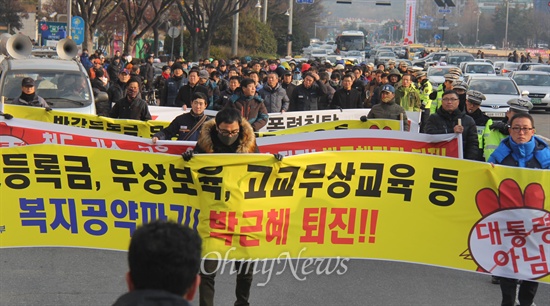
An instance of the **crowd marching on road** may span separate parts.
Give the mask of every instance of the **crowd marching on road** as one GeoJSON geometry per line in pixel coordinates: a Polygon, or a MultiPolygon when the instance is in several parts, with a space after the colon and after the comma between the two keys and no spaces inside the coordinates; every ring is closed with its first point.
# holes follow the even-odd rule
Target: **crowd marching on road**
{"type": "MultiPolygon", "coordinates": [[[[341,59],[334,62],[319,60],[299,61],[290,57],[282,59],[241,58],[221,59],[203,59],[194,65],[180,57],[163,65],[160,74],[155,75],[154,56],[148,55],[142,63],[128,55],[117,52],[113,58],[107,59],[99,52],[90,55],[84,50],[79,58],[89,75],[94,92],[105,92],[108,96],[107,102],[96,105],[98,115],[114,118],[148,121],[152,119],[149,106],[171,107],[179,113],[167,127],[153,135],[152,143],[172,139],[197,141],[196,149],[184,152],[183,157],[187,163],[197,153],[257,153],[261,151],[256,144],[255,134],[267,125],[270,113],[278,113],[335,109],[369,109],[369,113],[360,120],[383,118],[403,121],[403,131],[431,134],[461,134],[464,159],[527,168],[550,169],[550,150],[544,139],[535,135],[535,121],[529,113],[534,107],[529,97],[521,95],[507,100],[508,109],[503,118],[490,118],[481,108],[490,93],[471,86],[460,67],[452,67],[445,73],[441,84],[431,83],[425,69],[410,65],[407,61],[391,60],[377,67],[369,62],[355,63],[341,59]],[[420,119],[418,131],[412,131],[406,112],[417,112],[420,119]],[[219,111],[214,119],[205,114],[206,110],[219,111]]],[[[144,299],[151,294],[161,299],[165,296],[179,300],[175,295],[192,297],[198,287],[200,292],[200,305],[213,305],[216,261],[208,261],[199,275],[196,267],[186,275],[184,290],[171,290],[155,288],[155,292],[142,291],[129,293],[118,300],[115,305],[129,305],[128,301],[144,299]]],[[[498,277],[493,277],[493,283],[499,283],[502,291],[502,305],[514,305],[517,285],[520,305],[532,305],[539,283],[498,277]]],[[[156,235],[157,228],[168,227],[174,236],[183,235],[195,246],[200,244],[196,237],[175,225],[153,224],[137,231],[132,239],[128,285],[132,292],[141,280],[135,273],[141,269],[134,265],[132,247],[156,235]]],[[[48,108],[47,102],[35,93],[35,79],[24,78],[21,85],[21,93],[14,104],[48,108]]],[[[253,274],[247,272],[237,274],[236,305],[248,305],[253,274]]],[[[527,62],[531,60],[529,53],[519,56],[515,51],[509,55],[508,61],[527,62]]],[[[279,162],[284,157],[275,153],[275,157],[279,162]]],[[[152,251],[145,256],[157,256],[152,251]]],[[[484,54],[478,52],[477,57],[483,58],[484,54]]]]}

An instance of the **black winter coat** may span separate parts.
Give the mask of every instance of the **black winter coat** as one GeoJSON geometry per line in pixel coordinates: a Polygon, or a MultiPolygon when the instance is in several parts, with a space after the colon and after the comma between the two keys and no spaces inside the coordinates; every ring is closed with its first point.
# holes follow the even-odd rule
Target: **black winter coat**
{"type": "Polygon", "coordinates": [[[302,84],[296,87],[293,92],[289,111],[301,111],[318,110],[318,104],[320,97],[327,94],[326,88],[322,82],[318,80],[309,88],[307,88],[302,84]]]}
{"type": "Polygon", "coordinates": [[[473,119],[469,116],[457,109],[451,113],[444,110],[441,106],[437,111],[428,118],[424,130],[428,134],[441,134],[454,133],[454,128],[458,123],[458,119],[461,119],[461,123],[464,128],[462,135],[463,149],[463,158],[471,160],[478,160],[478,145],[479,145],[476,125],[473,119]]]}

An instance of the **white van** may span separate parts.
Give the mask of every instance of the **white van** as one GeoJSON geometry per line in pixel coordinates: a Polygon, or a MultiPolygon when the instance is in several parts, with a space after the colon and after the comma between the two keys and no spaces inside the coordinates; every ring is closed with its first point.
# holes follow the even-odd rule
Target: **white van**
{"type": "Polygon", "coordinates": [[[28,77],[35,79],[36,94],[45,99],[52,109],[60,111],[90,114],[96,114],[93,91],[88,75],[81,63],[74,59],[76,53],[70,54],[63,59],[43,58],[30,56],[32,46],[27,45],[28,37],[16,35],[10,42],[4,36],[0,44],[0,50],[4,56],[0,58],[0,96],[4,96],[4,103],[9,104],[21,94],[22,79],[28,77]],[[18,45],[10,49],[9,43],[18,45]]]}

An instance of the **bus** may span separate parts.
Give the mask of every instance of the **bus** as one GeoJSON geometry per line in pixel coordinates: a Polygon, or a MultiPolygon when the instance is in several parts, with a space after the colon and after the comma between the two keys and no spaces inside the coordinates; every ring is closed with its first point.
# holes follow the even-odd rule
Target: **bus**
{"type": "Polygon", "coordinates": [[[344,56],[350,53],[355,53],[360,52],[363,59],[365,58],[366,40],[364,33],[361,31],[344,31],[339,35],[338,35],[335,42],[337,46],[336,53],[344,56]]]}

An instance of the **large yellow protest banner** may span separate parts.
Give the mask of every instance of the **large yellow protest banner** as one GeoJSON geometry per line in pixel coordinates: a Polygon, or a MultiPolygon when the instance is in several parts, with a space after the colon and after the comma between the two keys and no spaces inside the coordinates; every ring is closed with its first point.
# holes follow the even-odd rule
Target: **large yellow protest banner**
{"type": "Polygon", "coordinates": [[[549,282],[550,242],[550,171],[511,168],[449,158],[397,152],[328,152],[291,156],[279,163],[269,154],[231,155],[197,155],[186,163],[178,156],[69,146],[37,145],[1,149],[0,222],[0,247],[51,246],[69,246],[126,250],[132,232],[137,226],[154,219],[171,219],[198,229],[204,240],[204,255],[210,258],[235,258],[239,259],[276,258],[285,252],[293,257],[343,257],[393,260],[428,264],[474,271],[483,270],[499,275],[549,282]]]}

